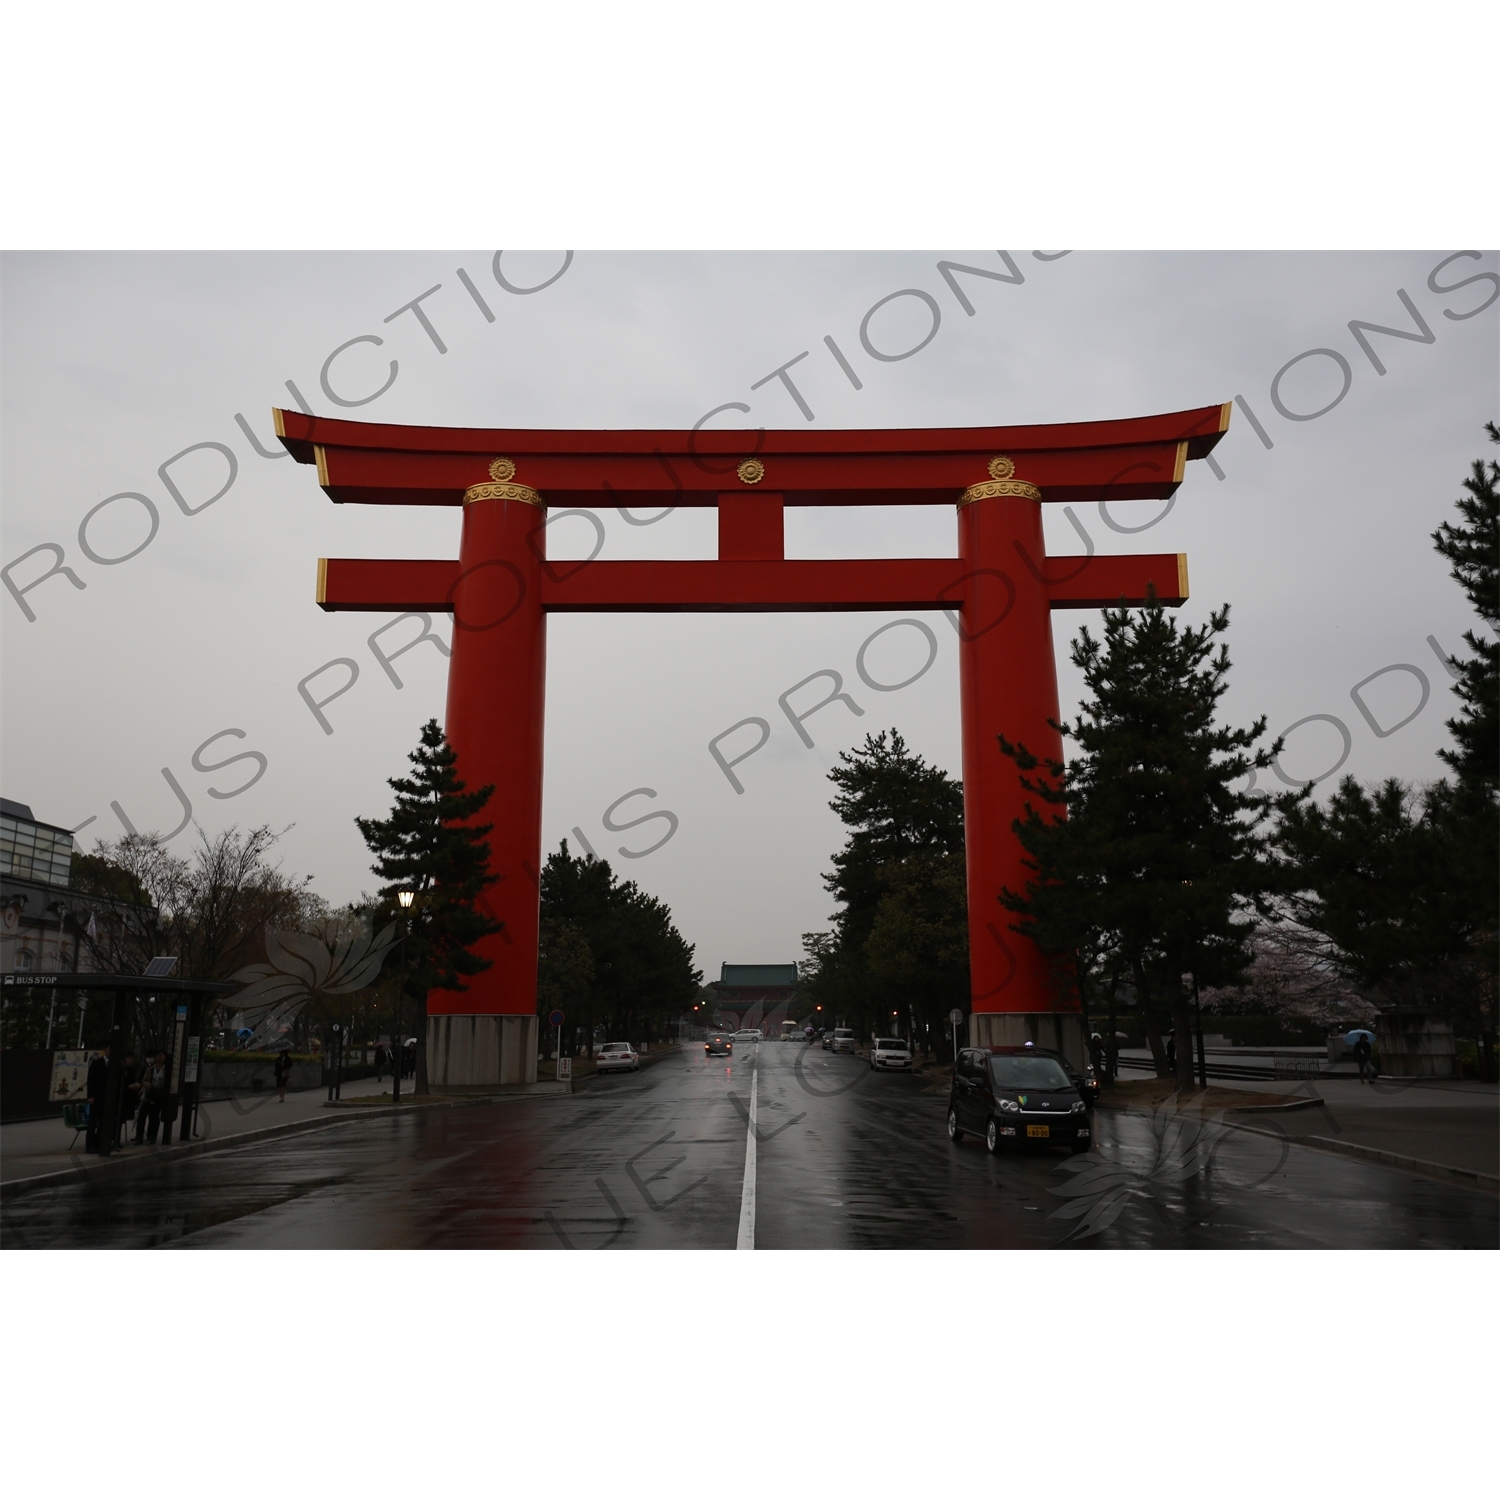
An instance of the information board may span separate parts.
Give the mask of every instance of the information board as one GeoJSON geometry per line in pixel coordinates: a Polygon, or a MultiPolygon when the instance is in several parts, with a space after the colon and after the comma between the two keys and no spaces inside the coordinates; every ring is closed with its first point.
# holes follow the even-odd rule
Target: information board
{"type": "Polygon", "coordinates": [[[87,1090],[87,1072],[90,1059],[103,1054],[96,1049],[54,1051],[49,1101],[66,1101],[85,1098],[87,1090]]]}

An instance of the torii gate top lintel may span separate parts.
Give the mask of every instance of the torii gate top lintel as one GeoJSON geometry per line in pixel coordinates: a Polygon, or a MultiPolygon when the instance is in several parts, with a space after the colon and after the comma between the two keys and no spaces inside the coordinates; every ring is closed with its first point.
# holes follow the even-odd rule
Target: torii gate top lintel
{"type": "Polygon", "coordinates": [[[724,491],[775,492],[788,505],[949,504],[970,486],[999,478],[990,466],[1002,458],[1014,465],[1014,478],[1041,490],[1039,498],[1056,503],[1168,498],[1182,481],[1185,462],[1207,456],[1228,426],[1230,403],[1194,410],[1133,419],[1004,427],[910,429],[786,430],[749,429],[619,430],[442,428],[357,422],[276,409],[273,414],[278,437],[298,461],[317,465],[322,488],[337,502],[460,505],[469,489],[494,477],[488,467],[499,458],[510,461],[515,479],[560,506],[668,503],[683,506],[715,506],[724,491]]]}

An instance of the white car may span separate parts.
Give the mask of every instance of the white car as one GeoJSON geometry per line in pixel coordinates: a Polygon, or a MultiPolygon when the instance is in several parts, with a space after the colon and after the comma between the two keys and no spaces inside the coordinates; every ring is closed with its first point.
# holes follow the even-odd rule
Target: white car
{"type": "Polygon", "coordinates": [[[758,1042],[763,1040],[763,1032],[757,1028],[747,1028],[736,1031],[733,1036],[733,1040],[739,1042],[758,1042]]]}
{"type": "Polygon", "coordinates": [[[869,1056],[869,1065],[872,1070],[879,1068],[911,1069],[913,1065],[913,1055],[907,1042],[899,1038],[885,1037],[878,1037],[873,1040],[869,1056]]]}
{"type": "Polygon", "coordinates": [[[595,1063],[597,1072],[626,1070],[638,1072],[640,1064],[639,1056],[628,1042],[604,1043],[596,1056],[595,1063]]]}
{"type": "Polygon", "coordinates": [[[834,1029],[829,1047],[832,1052],[837,1053],[846,1052],[852,1055],[855,1051],[857,1038],[855,1032],[849,1028],[840,1027],[834,1029]]]}

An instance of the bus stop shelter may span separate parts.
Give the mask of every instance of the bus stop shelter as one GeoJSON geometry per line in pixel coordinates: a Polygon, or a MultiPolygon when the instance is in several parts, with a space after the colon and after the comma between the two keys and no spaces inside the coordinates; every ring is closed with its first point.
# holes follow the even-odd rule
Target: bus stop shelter
{"type": "Polygon", "coordinates": [[[4,988],[36,988],[112,995],[113,1003],[109,1039],[109,1061],[100,1134],[100,1154],[109,1156],[114,1150],[126,1089],[123,1060],[128,1037],[131,1002],[142,996],[176,1000],[168,1033],[157,1045],[168,1053],[168,1088],[162,1111],[162,1144],[171,1143],[173,1128],[181,1112],[180,1138],[190,1138],[197,1111],[205,1003],[234,993],[239,986],[225,982],[152,976],[60,972],[56,973],[11,973],[0,976],[4,988]]]}

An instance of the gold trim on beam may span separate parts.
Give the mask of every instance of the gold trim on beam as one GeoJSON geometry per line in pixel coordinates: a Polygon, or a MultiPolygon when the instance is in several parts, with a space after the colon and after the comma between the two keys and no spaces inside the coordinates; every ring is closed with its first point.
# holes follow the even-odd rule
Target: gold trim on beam
{"type": "Polygon", "coordinates": [[[1186,554],[1177,554],[1178,592],[1180,598],[1186,600],[1189,596],[1188,562],[1186,554]]]}
{"type": "Polygon", "coordinates": [[[285,438],[284,415],[283,409],[272,407],[273,424],[275,435],[279,438],[285,438]]]}
{"type": "Polygon", "coordinates": [[[520,501],[544,509],[546,504],[536,490],[523,484],[507,483],[486,483],[471,486],[464,492],[463,501],[465,505],[479,501],[496,499],[520,501]]]}
{"type": "Polygon", "coordinates": [[[321,487],[327,489],[330,485],[329,473],[325,448],[320,444],[314,446],[314,451],[318,480],[321,487]]]}
{"type": "Polygon", "coordinates": [[[1229,427],[1232,413],[1233,401],[1222,403],[1219,428],[1219,432],[1223,433],[1227,431],[1229,427]]]}
{"type": "Polygon", "coordinates": [[[1189,443],[1185,440],[1181,440],[1178,445],[1173,477],[1173,483],[1179,483],[1184,479],[1189,443]]]}
{"type": "Polygon", "coordinates": [[[328,558],[319,558],[317,566],[316,603],[321,606],[326,603],[327,593],[327,578],[328,558]]]}
{"type": "Polygon", "coordinates": [[[1003,497],[1023,498],[1039,502],[1042,498],[1041,489],[1025,481],[1004,479],[969,486],[958,499],[957,504],[959,508],[981,499],[1003,497]]]}

